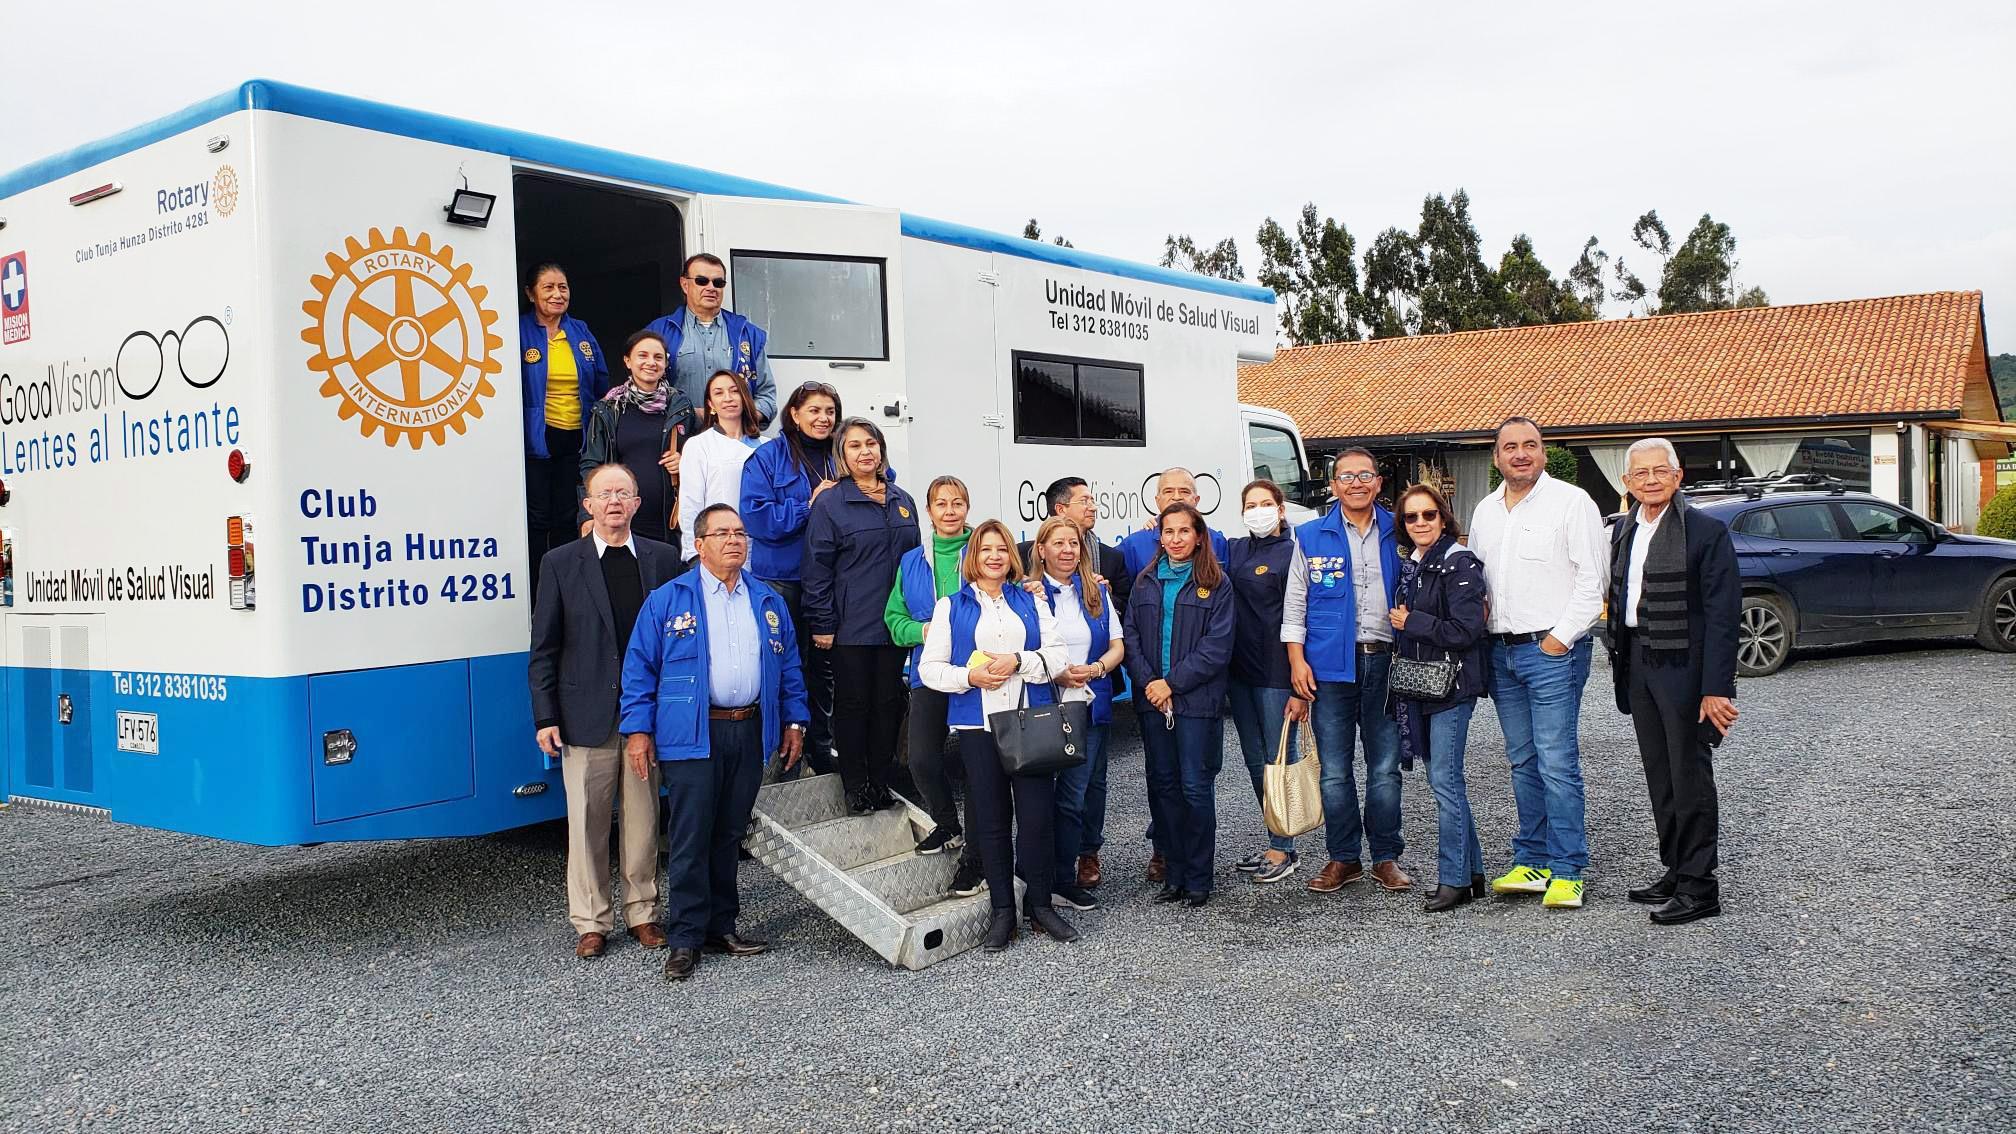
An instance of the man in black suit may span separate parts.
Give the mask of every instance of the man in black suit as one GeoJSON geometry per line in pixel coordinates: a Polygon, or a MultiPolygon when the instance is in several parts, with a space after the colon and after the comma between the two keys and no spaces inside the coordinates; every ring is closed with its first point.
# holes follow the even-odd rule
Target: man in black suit
{"type": "Polygon", "coordinates": [[[1738,717],[1734,699],[1741,593],[1737,562],[1727,528],[1721,521],[1688,507],[1679,487],[1684,473],[1675,447],[1662,437],[1634,442],[1627,454],[1626,486],[1638,504],[1615,524],[1608,595],[1608,628],[1618,709],[1632,717],[1647,780],[1664,872],[1658,880],[1628,892],[1632,901],[1654,906],[1650,916],[1655,924],[1678,924],[1719,914],[1718,807],[1711,754],[1738,717]]]}
{"type": "Polygon", "coordinates": [[[569,832],[567,870],[569,917],[578,935],[575,955],[585,959],[602,955],[614,926],[609,857],[612,805],[620,789],[625,915],[629,934],[647,949],[665,947],[659,904],[657,818],[660,781],[655,766],[647,779],[623,775],[622,738],[617,731],[622,661],[645,596],[681,572],[677,548],[633,534],[630,523],[640,504],[635,478],[622,464],[603,464],[590,472],[583,502],[591,517],[591,531],[583,538],[550,550],[542,559],[534,608],[529,676],[537,743],[546,754],[561,756],[569,832]]]}

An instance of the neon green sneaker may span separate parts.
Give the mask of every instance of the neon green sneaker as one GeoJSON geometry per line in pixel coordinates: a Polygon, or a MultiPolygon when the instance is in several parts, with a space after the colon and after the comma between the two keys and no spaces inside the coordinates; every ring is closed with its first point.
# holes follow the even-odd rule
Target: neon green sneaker
{"type": "Polygon", "coordinates": [[[1542,903],[1544,907],[1553,909],[1566,908],[1580,908],[1583,904],[1583,896],[1584,884],[1583,880],[1552,879],[1547,887],[1542,903]]]}
{"type": "Polygon", "coordinates": [[[1492,891],[1502,894],[1541,894],[1547,890],[1551,873],[1549,868],[1515,865],[1512,869],[1492,882],[1492,891]]]}

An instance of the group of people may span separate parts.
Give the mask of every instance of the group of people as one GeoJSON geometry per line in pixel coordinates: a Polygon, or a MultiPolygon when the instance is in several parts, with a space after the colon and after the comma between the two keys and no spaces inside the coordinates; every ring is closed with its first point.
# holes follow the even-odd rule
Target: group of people
{"type": "MultiPolygon", "coordinates": [[[[990,896],[989,950],[1005,949],[1022,926],[1064,942],[1080,936],[1058,909],[1096,909],[1106,814],[1108,729],[1124,675],[1144,747],[1156,902],[1204,907],[1217,885],[1217,779],[1228,708],[1256,794],[1287,730],[1311,729],[1321,765],[1324,863],[1307,889],[1329,894],[1367,876],[1389,891],[1413,888],[1402,865],[1402,769],[1423,764],[1437,808],[1437,882],[1423,909],[1441,913],[1495,892],[1539,895],[1547,908],[1580,907],[1588,860],[1577,732],[1596,628],[1606,613],[1619,708],[1634,717],[1666,872],[1628,895],[1666,924],[1718,914],[1716,808],[1710,750],[1735,720],[1736,563],[1725,528],[1686,506],[1674,447],[1656,438],[1632,446],[1627,482],[1638,504],[1608,531],[1589,496],[1547,475],[1540,427],[1515,417],[1498,429],[1493,456],[1504,483],[1476,508],[1468,536],[1436,485],[1407,485],[1389,511],[1373,455],[1347,448],[1334,464],[1334,507],[1291,528],[1281,487],[1263,478],[1244,486],[1234,539],[1208,526],[1187,470],[1162,472],[1152,521],[1111,548],[1092,535],[1097,506],[1085,479],[1062,477],[1046,490],[1047,518],[1024,544],[998,518],[972,522],[970,492],[954,475],[930,480],[920,505],[890,471],[883,432],[867,418],[846,418],[833,387],[808,381],[785,400],[774,438],[759,439],[776,406],[761,329],[720,307],[726,268],[703,254],[681,272],[688,303],[625,344],[626,383],[608,390],[592,335],[568,316],[565,271],[543,264],[528,281],[525,366],[528,464],[534,548],[546,547],[537,577],[530,675],[538,744],[561,759],[569,816],[568,893],[578,957],[600,956],[615,926],[607,845],[619,799],[626,926],[645,948],[668,948],[667,978],[690,977],[704,949],[744,957],[768,948],[737,930],[736,854],[764,775],[837,771],[853,813],[897,806],[911,793],[933,821],[915,853],[960,855],[951,891],[990,896]],[[1489,882],[1465,786],[1464,751],[1475,702],[1492,698],[1506,739],[1519,818],[1508,869],[1489,882]],[[1057,774],[1010,774],[989,719],[1019,706],[1087,702],[1084,761],[1057,774]],[[1438,677],[1391,685],[1396,664],[1438,677]],[[661,889],[657,801],[668,807],[661,889]],[[566,500],[580,529],[554,523],[566,500]]],[[[1257,885],[1283,882],[1301,865],[1296,839],[1263,832],[1236,867],[1257,885]]]]}

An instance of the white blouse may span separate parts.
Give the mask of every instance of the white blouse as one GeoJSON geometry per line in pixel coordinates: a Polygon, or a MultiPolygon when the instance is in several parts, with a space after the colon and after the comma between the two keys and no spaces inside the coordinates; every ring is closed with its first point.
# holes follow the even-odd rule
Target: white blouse
{"type": "MultiPolygon", "coordinates": [[[[1050,674],[1061,672],[1068,663],[1067,648],[1058,633],[1057,621],[1044,602],[1035,602],[1039,623],[1039,651],[1026,651],[1026,626],[1004,598],[993,598],[975,588],[973,592],[982,607],[974,632],[975,648],[992,656],[1019,653],[1020,669],[996,690],[981,690],[982,721],[976,725],[957,725],[953,728],[987,728],[987,714],[1015,709],[1021,704],[1022,681],[1043,679],[1046,663],[1050,674]]],[[[919,666],[920,679],[928,687],[949,694],[965,693],[975,688],[968,680],[965,659],[951,659],[950,599],[938,599],[926,633],[919,666]]],[[[1090,700],[1089,689],[1058,689],[1060,700],[1090,700]]]]}
{"type": "Polygon", "coordinates": [[[762,438],[729,437],[717,429],[709,428],[689,438],[681,452],[680,483],[678,494],[679,515],[681,519],[681,554],[687,560],[698,555],[693,536],[694,521],[704,509],[722,503],[739,508],[742,467],[762,438]]]}
{"type": "MultiPolygon", "coordinates": [[[[1055,597],[1055,618],[1059,636],[1066,648],[1066,657],[1076,660],[1071,664],[1088,664],[1099,660],[1092,653],[1092,635],[1080,593],[1073,582],[1058,583],[1054,578],[1051,583],[1058,587],[1055,597]]],[[[1109,643],[1122,639],[1121,631],[1115,620],[1112,601],[1106,601],[1104,612],[1109,643]]]]}

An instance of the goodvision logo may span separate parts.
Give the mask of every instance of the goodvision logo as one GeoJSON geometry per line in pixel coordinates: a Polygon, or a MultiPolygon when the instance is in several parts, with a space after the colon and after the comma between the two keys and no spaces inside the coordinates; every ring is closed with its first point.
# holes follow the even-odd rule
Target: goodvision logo
{"type": "Polygon", "coordinates": [[[171,330],[158,335],[148,331],[134,331],[122,341],[111,367],[92,367],[87,358],[48,365],[43,379],[17,379],[10,373],[0,371],[0,426],[45,421],[116,405],[122,400],[142,401],[152,396],[170,369],[169,344],[173,343],[173,369],[191,389],[206,389],[218,383],[227,368],[230,355],[229,333],[221,319],[207,315],[197,317],[179,332],[171,330]]]}

